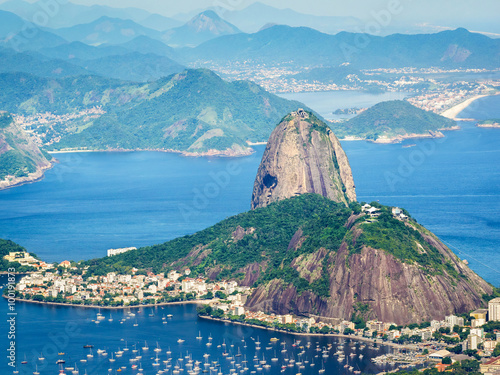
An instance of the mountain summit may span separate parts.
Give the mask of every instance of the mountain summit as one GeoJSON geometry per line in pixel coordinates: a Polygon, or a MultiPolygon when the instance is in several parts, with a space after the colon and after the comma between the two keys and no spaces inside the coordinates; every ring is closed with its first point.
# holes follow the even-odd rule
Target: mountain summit
{"type": "Polygon", "coordinates": [[[316,193],[333,200],[347,205],[351,201],[356,201],[355,187],[350,166],[347,158],[338,139],[328,127],[311,113],[300,109],[285,117],[272,133],[270,137],[255,179],[251,205],[253,209],[266,206],[271,203],[280,200],[307,193],[316,193]]]}
{"type": "Polygon", "coordinates": [[[163,39],[167,44],[174,46],[195,46],[214,38],[225,35],[236,34],[241,32],[237,27],[219,17],[214,11],[208,10],[199,14],[194,17],[184,25],[165,32],[163,39]]]}
{"type": "Polygon", "coordinates": [[[241,32],[238,28],[226,21],[221,18],[213,11],[208,10],[199,14],[191,19],[186,25],[187,26],[198,33],[203,32],[208,32],[214,35],[224,35],[237,33],[241,32]]]}

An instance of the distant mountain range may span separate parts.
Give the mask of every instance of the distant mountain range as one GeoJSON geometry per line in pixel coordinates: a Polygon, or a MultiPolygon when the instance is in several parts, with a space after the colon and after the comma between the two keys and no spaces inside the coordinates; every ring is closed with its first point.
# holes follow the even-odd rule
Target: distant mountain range
{"type": "Polygon", "coordinates": [[[154,39],[160,39],[161,33],[155,30],[144,27],[130,20],[125,20],[103,16],[93,22],[59,29],[54,29],[51,31],[69,41],[79,41],[90,45],[113,44],[119,44],[128,42],[141,35],[145,35],[154,39]]]}
{"type": "Polygon", "coordinates": [[[17,52],[11,49],[0,47],[0,73],[19,72],[34,74],[43,77],[62,77],[79,75],[89,73],[85,69],[60,59],[52,59],[35,52],[17,52]]]}
{"type": "MultiPolygon", "coordinates": [[[[165,30],[179,25],[179,21],[174,20],[170,18],[151,13],[145,10],[137,8],[115,8],[106,6],[98,5],[87,6],[66,1],[62,2],[56,1],[51,4],[51,13],[47,20],[48,24],[43,26],[52,28],[61,28],[68,27],[80,24],[90,23],[102,17],[119,18],[123,20],[132,20],[141,24],[146,23],[149,18],[152,22],[150,27],[165,25],[158,30],[165,30]]],[[[0,9],[14,13],[27,20],[33,21],[35,14],[47,8],[43,0],[37,1],[32,3],[20,0],[11,0],[0,4],[0,9]]]]}
{"type": "Polygon", "coordinates": [[[252,33],[258,31],[263,27],[270,24],[285,25],[296,27],[310,27],[326,33],[334,34],[346,30],[354,30],[355,27],[362,25],[362,21],[354,17],[326,16],[318,16],[300,13],[290,9],[279,9],[271,6],[256,2],[241,10],[233,10],[229,11],[221,7],[212,8],[222,17],[237,26],[242,30],[252,33]]]}
{"type": "Polygon", "coordinates": [[[407,67],[428,67],[432,66],[449,67],[475,67],[494,68],[500,66],[500,39],[492,39],[480,34],[470,32],[464,29],[460,29],[432,34],[406,35],[396,34],[385,37],[343,32],[333,35],[325,34],[313,29],[303,27],[295,28],[287,26],[273,26],[253,34],[237,34],[220,37],[207,42],[191,50],[185,50],[185,58],[192,61],[201,60],[209,60],[221,63],[251,61],[273,65],[281,64],[285,61],[297,67],[312,66],[338,66],[347,62],[357,69],[407,67]]]}
{"type": "Polygon", "coordinates": [[[285,62],[293,68],[314,68],[337,67],[348,62],[353,69],[398,68],[402,67],[493,68],[500,66],[500,39],[492,39],[483,35],[459,29],[431,34],[419,34],[415,35],[395,34],[383,37],[357,33],[341,32],[335,35],[325,34],[311,28],[276,25],[267,27],[255,34],[246,34],[211,11],[202,12],[182,26],[162,32],[142,26],[131,20],[124,20],[105,16],[91,22],[61,29],[35,29],[27,38],[24,32],[7,36],[8,26],[17,31],[22,20],[14,14],[0,11],[0,24],[10,25],[0,29],[0,46],[21,51],[39,50],[48,56],[68,60],[75,57],[87,60],[113,55],[122,55],[132,52],[164,56],[186,65],[201,61],[222,65],[239,62],[281,65],[285,62]],[[84,50],[84,46],[67,42],[79,42],[108,49],[110,52],[84,50]],[[167,44],[184,48],[170,48],[167,44]],[[192,49],[185,46],[197,46],[192,49]]]}
{"type": "Polygon", "coordinates": [[[99,75],[103,77],[139,82],[154,80],[182,71],[185,67],[167,57],[149,53],[132,52],[124,48],[116,47],[121,54],[109,55],[110,50],[88,46],[82,43],[75,42],[70,45],[63,45],[42,50],[43,54],[36,52],[17,52],[10,49],[0,47],[0,58],[2,62],[0,66],[0,72],[4,73],[13,72],[21,72],[33,74],[42,77],[48,77],[52,78],[82,75],[99,75]],[[54,56],[54,58],[49,57],[45,55],[54,56]]]}

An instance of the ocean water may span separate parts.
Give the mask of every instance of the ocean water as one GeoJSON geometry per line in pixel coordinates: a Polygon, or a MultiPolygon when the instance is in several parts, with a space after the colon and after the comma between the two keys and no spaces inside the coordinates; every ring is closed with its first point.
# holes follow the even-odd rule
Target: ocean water
{"type": "Polygon", "coordinates": [[[470,118],[478,120],[484,120],[496,118],[496,119],[500,118],[500,98],[498,95],[481,98],[472,102],[469,106],[460,112],[457,116],[457,118],[470,118]]]}
{"type": "Polygon", "coordinates": [[[249,210],[253,182],[264,147],[260,146],[254,155],[243,158],[187,158],[176,154],[152,152],[105,153],[71,153],[55,155],[59,162],[46,175],[42,181],[6,190],[0,192],[0,238],[10,238],[51,262],[69,258],[77,260],[105,256],[108,248],[151,245],[201,230],[229,216],[249,210]]]}

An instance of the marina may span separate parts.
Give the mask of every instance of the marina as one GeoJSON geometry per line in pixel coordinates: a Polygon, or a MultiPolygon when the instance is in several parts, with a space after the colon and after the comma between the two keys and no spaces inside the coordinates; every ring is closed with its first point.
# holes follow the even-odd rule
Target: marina
{"type": "MultiPolygon", "coordinates": [[[[298,336],[274,331],[258,330],[251,327],[198,319],[195,305],[178,305],[153,308],[154,314],[149,309],[123,310],[113,311],[113,320],[109,321],[110,311],[102,311],[103,318],[97,326],[94,322],[97,315],[90,310],[67,307],[48,306],[19,303],[18,310],[23,318],[22,326],[25,336],[30,329],[39,331],[42,340],[36,341],[20,338],[18,350],[19,360],[26,355],[26,363],[17,362],[17,370],[21,374],[66,374],[71,375],[86,374],[208,374],[212,375],[276,373],[291,374],[315,374],[328,373],[353,374],[357,371],[375,373],[395,367],[384,363],[375,364],[370,359],[378,355],[393,353],[390,347],[342,338],[315,336],[298,336]],[[53,322],[45,321],[46,317],[56,314],[59,318],[53,322]],[[172,315],[167,325],[163,324],[163,315],[172,315]],[[71,337],[63,335],[68,330],[72,331],[71,337]],[[139,323],[139,327],[134,326],[135,318],[139,323]]],[[[4,373],[13,373],[12,369],[0,370],[4,373]]]]}

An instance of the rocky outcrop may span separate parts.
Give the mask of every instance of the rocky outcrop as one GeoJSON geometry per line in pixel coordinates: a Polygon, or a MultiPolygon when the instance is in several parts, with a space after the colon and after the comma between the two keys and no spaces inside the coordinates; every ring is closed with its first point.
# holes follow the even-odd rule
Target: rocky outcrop
{"type": "Polygon", "coordinates": [[[356,201],[355,188],[350,165],[338,139],[328,127],[311,113],[301,110],[289,114],[275,129],[270,137],[255,179],[251,205],[252,209],[265,206],[276,201],[307,193],[316,193],[333,200],[347,205],[351,201],[356,201]]]}
{"type": "Polygon", "coordinates": [[[307,259],[301,256],[295,259],[292,264],[299,272],[317,276],[321,271],[323,260],[327,258],[330,297],[322,298],[310,291],[298,293],[294,286],[275,279],[269,283],[258,287],[247,302],[247,308],[283,314],[292,313],[300,315],[309,315],[345,319],[350,319],[360,306],[365,306],[367,313],[365,317],[398,324],[406,324],[441,319],[452,313],[466,313],[484,304],[481,297],[483,293],[491,293],[491,286],[473,272],[448,249],[432,236],[425,239],[432,241],[453,265],[461,276],[455,278],[445,273],[426,273],[416,264],[404,263],[385,251],[364,247],[360,253],[349,256],[348,246],[345,242],[336,253],[328,253],[321,249],[307,259]]]}

